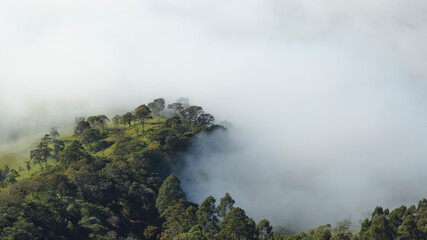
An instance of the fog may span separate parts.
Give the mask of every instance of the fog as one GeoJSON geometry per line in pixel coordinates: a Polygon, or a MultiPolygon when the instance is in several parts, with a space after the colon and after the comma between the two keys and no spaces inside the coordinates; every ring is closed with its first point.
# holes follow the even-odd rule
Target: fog
{"type": "Polygon", "coordinates": [[[75,117],[97,114],[113,114],[130,110],[157,97],[163,97],[170,103],[183,95],[216,117],[217,121],[228,120],[235,126],[225,135],[221,133],[200,139],[187,159],[198,163],[181,174],[189,199],[200,203],[210,193],[218,199],[227,191],[255,219],[268,218],[274,223],[304,229],[349,218],[355,223],[366,213],[378,205],[389,207],[415,203],[426,195],[426,183],[427,101],[427,2],[420,0],[341,1],[333,0],[315,2],[306,0],[228,1],[163,0],[153,1],[65,1],[43,0],[39,1],[7,0],[0,2],[0,138],[2,142],[47,130],[51,126],[70,127],[75,117]],[[218,146],[214,139],[221,139],[218,146]]]}

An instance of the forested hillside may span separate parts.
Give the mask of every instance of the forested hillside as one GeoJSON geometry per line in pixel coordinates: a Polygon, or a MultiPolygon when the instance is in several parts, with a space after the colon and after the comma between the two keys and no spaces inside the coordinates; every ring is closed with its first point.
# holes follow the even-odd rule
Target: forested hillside
{"type": "Polygon", "coordinates": [[[188,200],[180,185],[180,181],[173,173],[184,166],[181,156],[187,152],[198,134],[210,134],[214,131],[228,131],[222,126],[214,124],[214,116],[204,112],[202,107],[190,105],[185,99],[167,105],[163,99],[159,98],[148,104],[144,104],[126,113],[109,118],[105,115],[95,115],[84,118],[77,118],[73,133],[62,135],[61,131],[55,128],[50,129],[28,153],[28,160],[18,170],[4,166],[0,172],[1,187],[0,198],[0,239],[144,239],[148,240],[161,239],[167,240],[250,239],[417,239],[427,239],[427,200],[421,200],[418,207],[412,206],[407,208],[403,206],[392,211],[377,206],[370,219],[365,219],[361,225],[360,232],[350,232],[350,222],[344,221],[333,227],[327,224],[305,233],[295,234],[281,227],[273,228],[268,220],[264,219],[256,222],[241,209],[229,193],[224,193],[224,197],[218,201],[210,195],[199,205],[188,200]]]}

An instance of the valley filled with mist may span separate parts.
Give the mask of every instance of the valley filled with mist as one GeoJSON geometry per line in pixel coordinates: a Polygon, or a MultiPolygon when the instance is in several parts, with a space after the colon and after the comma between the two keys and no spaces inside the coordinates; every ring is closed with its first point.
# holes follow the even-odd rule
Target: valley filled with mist
{"type": "Polygon", "coordinates": [[[7,1],[0,2],[0,85],[0,144],[1,214],[8,213],[0,219],[1,239],[86,239],[359,239],[424,239],[425,234],[427,163],[427,80],[427,4],[422,0],[364,1],[234,1],[145,1],[141,0],[111,1],[7,1]],[[234,212],[242,218],[224,221],[227,215],[219,213],[221,198],[235,201],[234,212]],[[161,208],[157,203],[162,187],[171,181],[174,188],[164,192],[180,193],[161,208]],[[209,224],[200,220],[202,205],[209,209],[209,224]],[[139,105],[149,110],[146,121],[136,115],[139,105]],[[240,227],[249,235],[239,236],[233,230],[240,227]],[[66,157],[65,149],[74,150],[77,155],[66,157]],[[82,131],[76,130],[80,122],[87,122],[82,131]],[[122,119],[127,112],[131,124],[122,119]],[[166,215],[163,210],[176,206],[166,215]],[[178,214],[188,218],[177,220],[178,214]]]}

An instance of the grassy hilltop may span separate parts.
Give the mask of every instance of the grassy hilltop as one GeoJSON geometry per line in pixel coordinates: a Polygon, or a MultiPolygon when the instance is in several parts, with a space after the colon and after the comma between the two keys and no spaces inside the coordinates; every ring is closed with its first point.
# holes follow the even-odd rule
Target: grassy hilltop
{"type": "MultiPolygon", "coordinates": [[[[0,147],[0,168],[8,167],[17,170],[20,175],[17,179],[29,177],[33,174],[39,173],[41,169],[41,166],[33,165],[29,171],[26,170],[26,162],[30,161],[31,163],[30,154],[31,150],[35,147],[40,140],[41,135],[33,136],[26,137],[13,142],[5,144],[0,147]]],[[[139,141],[147,143],[149,141],[146,134],[139,136],[137,136],[135,129],[136,127],[141,128],[141,124],[136,122],[131,127],[121,124],[120,127],[127,136],[140,140],[139,141]]],[[[63,130],[59,129],[58,131],[60,135],[59,140],[63,140],[66,146],[74,140],[80,141],[80,137],[74,134],[74,130],[68,129],[63,130]]],[[[145,130],[149,133],[164,123],[166,119],[154,115],[152,119],[148,119],[144,126],[145,130]]],[[[89,145],[85,145],[84,147],[87,151],[92,153],[96,156],[107,156],[111,155],[114,148],[115,148],[115,143],[107,148],[96,152],[90,149],[89,145]]],[[[102,139],[103,141],[114,142],[114,137],[112,133],[115,128],[114,123],[110,122],[106,122],[105,131],[107,134],[106,138],[102,139]]],[[[54,166],[58,163],[53,159],[49,159],[48,162],[49,166],[54,166]]]]}

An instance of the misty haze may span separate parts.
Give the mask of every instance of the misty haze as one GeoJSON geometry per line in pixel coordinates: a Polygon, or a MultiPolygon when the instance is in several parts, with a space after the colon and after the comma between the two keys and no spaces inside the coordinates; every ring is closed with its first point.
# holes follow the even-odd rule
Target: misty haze
{"type": "Polygon", "coordinates": [[[427,239],[427,106],[427,2],[420,0],[339,1],[277,0],[255,1],[146,0],[104,1],[5,0],[0,5],[0,194],[0,239],[298,239],[427,239]]]}

